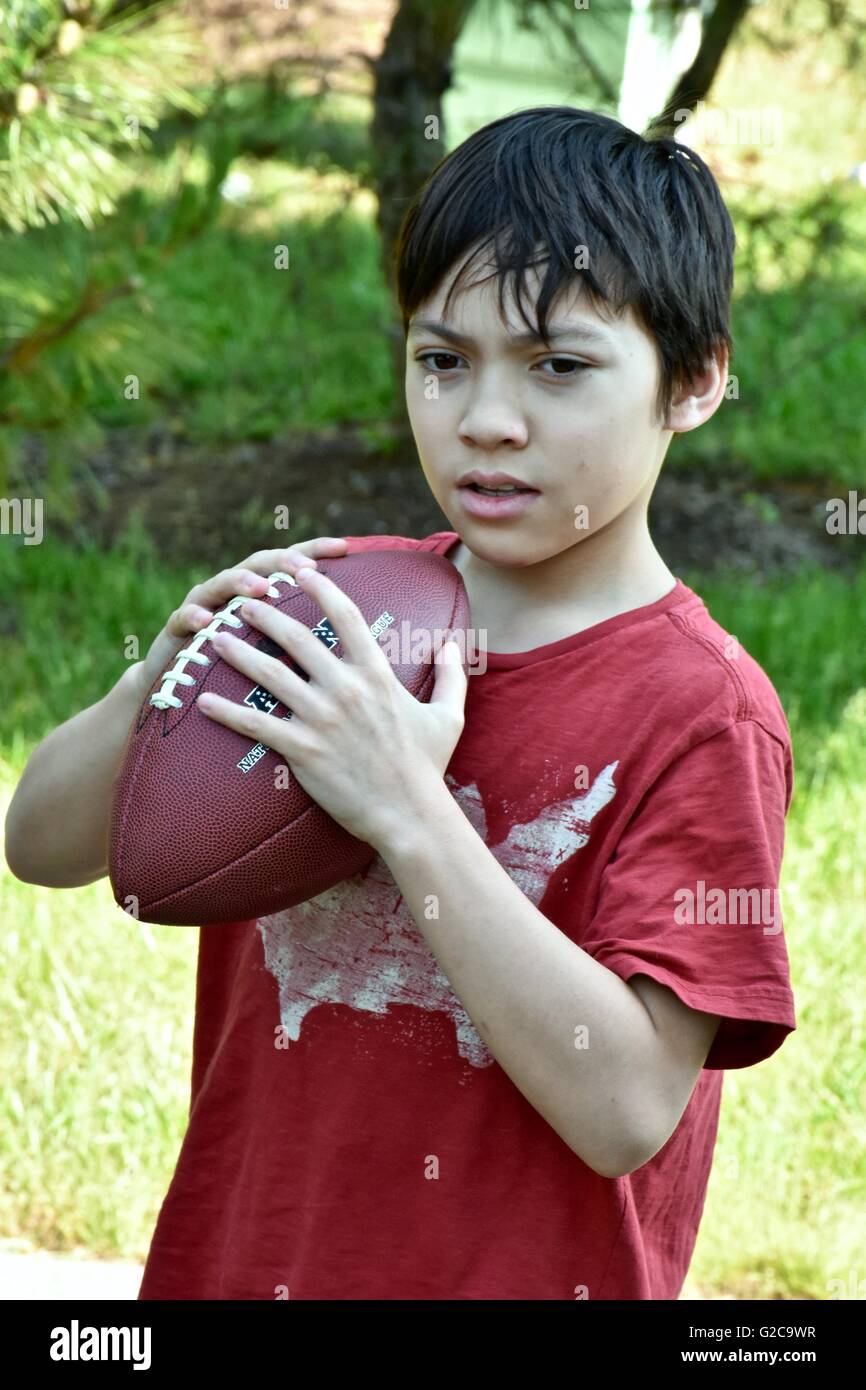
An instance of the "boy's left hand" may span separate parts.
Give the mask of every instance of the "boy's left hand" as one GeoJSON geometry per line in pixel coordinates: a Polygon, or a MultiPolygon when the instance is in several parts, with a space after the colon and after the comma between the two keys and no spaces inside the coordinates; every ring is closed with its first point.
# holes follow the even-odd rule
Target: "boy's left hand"
{"type": "Polygon", "coordinates": [[[435,662],[435,685],[429,703],[421,703],[401,685],[356,604],[323,572],[301,568],[295,576],[300,587],[317,602],[343,644],[344,657],[338,658],[302,623],[265,603],[248,600],[236,613],[283,648],[309,676],[308,682],[280,661],[225,633],[211,640],[220,657],[264,687],[293,712],[291,719],[281,719],[208,692],[197,699],[198,707],[211,718],[267,746],[282,757],[306,792],[346,830],[381,851],[406,819],[423,814],[426,786],[441,781],[463,729],[467,681],[456,642],[446,643],[435,662]]]}

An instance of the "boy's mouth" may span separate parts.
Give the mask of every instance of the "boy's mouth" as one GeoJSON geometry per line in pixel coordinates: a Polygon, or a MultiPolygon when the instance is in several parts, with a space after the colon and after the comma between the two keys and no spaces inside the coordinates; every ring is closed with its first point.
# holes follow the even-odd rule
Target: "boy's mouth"
{"type": "Polygon", "coordinates": [[[470,515],[481,518],[506,518],[518,516],[527,508],[531,507],[535,498],[541,495],[539,490],[515,484],[504,484],[493,487],[471,481],[459,484],[457,489],[463,509],[470,515]]]}
{"type": "Polygon", "coordinates": [[[533,492],[537,490],[533,489],[511,485],[507,487],[487,487],[475,482],[462,485],[473,491],[478,492],[484,495],[495,496],[508,496],[516,493],[533,492]]]}
{"type": "Polygon", "coordinates": [[[493,471],[489,472],[476,468],[465,472],[458,480],[458,489],[468,489],[481,495],[494,497],[514,495],[516,493],[535,493],[539,490],[533,487],[520,478],[503,471],[493,471]]]}

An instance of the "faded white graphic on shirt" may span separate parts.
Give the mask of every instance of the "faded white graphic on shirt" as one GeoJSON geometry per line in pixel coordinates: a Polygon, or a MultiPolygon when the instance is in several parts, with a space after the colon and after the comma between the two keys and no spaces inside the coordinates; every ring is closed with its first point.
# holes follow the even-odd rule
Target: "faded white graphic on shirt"
{"type": "MultiPolygon", "coordinates": [[[[426,1010],[446,1012],[453,1021],[459,1055],[474,1066],[485,1067],[494,1061],[415,922],[386,863],[378,854],[364,875],[356,875],[306,902],[258,920],[266,966],[278,983],[281,1023],[290,1042],[298,1040],[305,1015],[319,1003],[340,1003],[383,1015],[391,1004],[412,1004],[426,1010]]],[[[565,859],[588,842],[592,819],[617,795],[613,775],[618,763],[604,767],[585,794],[546,805],[532,822],[513,825],[506,838],[489,849],[532,903],[538,907],[550,876],[565,859]]],[[[471,825],[487,843],[487,822],[483,804],[476,783],[460,788],[448,774],[445,780],[471,825]]]]}

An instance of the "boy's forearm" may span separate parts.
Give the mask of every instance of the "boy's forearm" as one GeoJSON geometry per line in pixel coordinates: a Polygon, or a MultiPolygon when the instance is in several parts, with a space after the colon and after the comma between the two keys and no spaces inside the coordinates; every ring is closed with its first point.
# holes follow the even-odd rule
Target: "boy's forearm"
{"type": "Polygon", "coordinates": [[[524,1096],[581,1159],[604,1176],[614,1177],[632,1171],[651,1156],[658,1123],[652,1112],[652,1087],[641,1083],[654,1051],[655,1029],[650,1015],[628,984],[577,946],[530,902],[484,844],[442,782],[423,787],[414,817],[405,815],[382,835],[376,847],[388,865],[417,924],[487,1047],[524,1096]],[[437,914],[427,917],[432,894],[437,914]]]}
{"type": "Polygon", "coordinates": [[[111,793],[130,725],[144,696],[138,678],[141,662],[127,669],[105,697],[51,731],[33,751],[10,804],[5,823],[5,851],[11,872],[25,881],[53,887],[73,887],[91,882],[106,873],[107,832],[111,793]]]}

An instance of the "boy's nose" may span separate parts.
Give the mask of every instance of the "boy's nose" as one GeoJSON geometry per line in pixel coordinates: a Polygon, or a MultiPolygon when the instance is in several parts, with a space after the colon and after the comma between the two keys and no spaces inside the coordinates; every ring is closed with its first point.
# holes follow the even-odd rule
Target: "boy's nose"
{"type": "Polygon", "coordinates": [[[528,425],[524,416],[514,411],[514,407],[505,400],[497,402],[488,399],[473,404],[464,414],[458,429],[460,440],[491,450],[503,441],[517,447],[524,447],[528,441],[528,425]]]}

